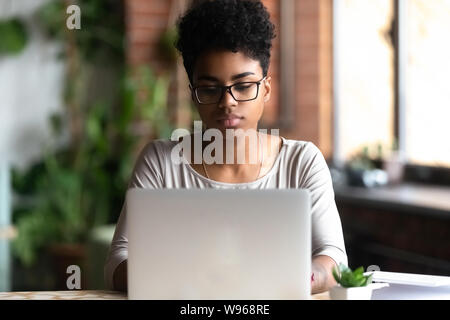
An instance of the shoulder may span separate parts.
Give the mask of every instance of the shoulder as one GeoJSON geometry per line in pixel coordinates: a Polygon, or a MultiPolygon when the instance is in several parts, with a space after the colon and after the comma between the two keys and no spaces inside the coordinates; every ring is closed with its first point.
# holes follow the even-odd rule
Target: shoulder
{"type": "Polygon", "coordinates": [[[319,148],[312,142],[308,141],[300,140],[296,140],[283,138],[283,141],[285,149],[286,157],[291,158],[295,158],[304,162],[313,161],[314,159],[321,158],[323,159],[323,155],[319,148]]]}
{"type": "Polygon", "coordinates": [[[289,140],[285,139],[284,164],[286,168],[290,168],[295,176],[295,180],[298,181],[301,186],[305,186],[315,181],[322,181],[330,179],[330,172],[326,161],[321,151],[313,142],[298,140],[289,140]]]}
{"type": "Polygon", "coordinates": [[[143,150],[148,153],[155,152],[170,152],[173,146],[178,143],[177,141],[173,141],[169,139],[156,139],[151,141],[146,144],[143,150]]]}
{"type": "Polygon", "coordinates": [[[168,159],[170,159],[170,152],[173,146],[177,143],[167,139],[157,139],[149,142],[142,148],[135,164],[129,186],[131,187],[150,188],[161,188],[164,184],[164,178],[168,159]]]}
{"type": "Polygon", "coordinates": [[[137,167],[144,168],[152,168],[156,169],[161,172],[163,172],[170,158],[170,154],[173,147],[178,142],[167,139],[156,139],[147,143],[141,150],[137,160],[137,167]]]}
{"type": "Polygon", "coordinates": [[[177,141],[172,141],[168,139],[156,139],[147,143],[143,148],[140,153],[140,158],[145,159],[149,161],[154,161],[156,160],[160,162],[164,162],[170,154],[174,146],[174,145],[178,143],[177,141]]]}

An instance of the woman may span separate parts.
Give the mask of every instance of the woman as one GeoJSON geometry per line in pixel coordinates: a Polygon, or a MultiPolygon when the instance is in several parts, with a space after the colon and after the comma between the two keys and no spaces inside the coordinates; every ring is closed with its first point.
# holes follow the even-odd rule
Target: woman
{"type": "MultiPolygon", "coordinates": [[[[347,260],[340,219],[336,206],[330,173],[324,158],[318,148],[312,142],[290,140],[274,135],[257,133],[258,143],[246,143],[240,138],[237,143],[228,145],[226,141],[236,141],[237,134],[231,138],[226,136],[227,129],[239,129],[256,132],[266,103],[271,96],[271,78],[268,71],[274,28],[266,9],[260,1],[244,0],[217,0],[205,1],[189,9],[178,23],[179,38],[176,46],[182,55],[186,71],[190,81],[190,89],[205,129],[215,129],[223,133],[224,138],[222,158],[231,153],[234,160],[239,152],[244,153],[246,161],[195,161],[192,156],[180,164],[174,164],[172,150],[179,141],[157,140],[149,143],[141,153],[137,161],[128,188],[251,188],[255,189],[274,188],[304,188],[311,190],[312,202],[312,293],[324,292],[335,284],[331,271],[336,264],[342,263],[347,264],[347,260]],[[257,161],[248,161],[251,155],[257,155],[257,161]]],[[[118,222],[105,268],[105,279],[109,287],[118,290],[126,290],[127,250],[127,236],[125,230],[126,214],[124,205],[118,222]]],[[[208,145],[207,141],[202,143],[203,153],[208,145]]]]}

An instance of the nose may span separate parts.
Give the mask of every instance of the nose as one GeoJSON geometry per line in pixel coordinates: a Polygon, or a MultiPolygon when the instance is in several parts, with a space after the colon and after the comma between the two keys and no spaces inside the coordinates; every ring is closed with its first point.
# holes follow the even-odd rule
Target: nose
{"type": "Polygon", "coordinates": [[[231,93],[231,89],[229,88],[227,88],[223,93],[221,101],[219,103],[219,107],[223,108],[225,107],[236,106],[237,104],[237,102],[233,97],[231,93]]]}

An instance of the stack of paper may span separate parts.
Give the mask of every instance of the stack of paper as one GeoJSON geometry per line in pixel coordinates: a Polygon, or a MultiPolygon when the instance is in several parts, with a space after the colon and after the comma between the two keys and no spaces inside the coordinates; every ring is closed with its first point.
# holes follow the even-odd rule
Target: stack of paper
{"type": "Polygon", "coordinates": [[[372,278],[373,282],[389,283],[389,287],[381,288],[373,291],[372,300],[426,300],[430,299],[437,300],[450,300],[450,277],[416,274],[400,273],[376,271],[365,273],[365,275],[372,274],[372,278]]]}

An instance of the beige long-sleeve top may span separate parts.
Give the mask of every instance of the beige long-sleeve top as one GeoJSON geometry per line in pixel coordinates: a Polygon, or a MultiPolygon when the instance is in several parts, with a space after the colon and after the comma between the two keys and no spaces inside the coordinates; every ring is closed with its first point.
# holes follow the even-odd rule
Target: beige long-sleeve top
{"type": "MultiPolygon", "coordinates": [[[[244,183],[227,183],[211,180],[203,176],[196,171],[187,163],[176,164],[171,161],[172,148],[179,142],[163,139],[155,140],[147,144],[139,156],[136,162],[128,188],[201,188],[240,188],[263,189],[301,188],[310,190],[312,203],[311,217],[312,225],[312,256],[321,255],[326,255],[332,258],[337,264],[342,263],[347,264],[347,259],[341,223],[335,200],[333,187],[330,172],[326,162],[321,152],[312,142],[292,140],[281,137],[282,143],[279,153],[271,169],[262,177],[252,182],[244,183]]],[[[113,274],[117,266],[128,257],[128,237],[126,231],[126,207],[124,203],[118,220],[104,269],[106,286],[111,289],[113,288],[113,274]]]]}

